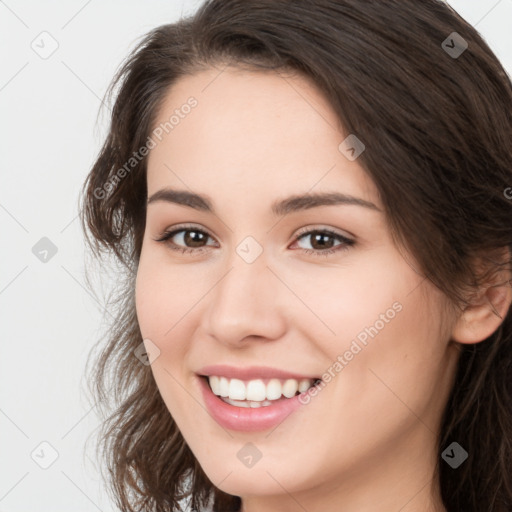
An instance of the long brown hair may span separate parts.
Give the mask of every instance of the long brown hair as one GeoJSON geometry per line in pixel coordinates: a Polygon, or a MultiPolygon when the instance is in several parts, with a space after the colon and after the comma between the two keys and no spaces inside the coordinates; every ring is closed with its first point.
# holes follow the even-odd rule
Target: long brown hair
{"type": "MultiPolygon", "coordinates": [[[[212,497],[215,511],[237,511],[242,501],[215,488],[201,469],[164,404],[149,368],[132,354],[142,341],[134,304],[134,285],[145,226],[146,188],[146,157],[125,167],[131,156],[146,144],[162,101],[177,78],[214,66],[220,70],[227,64],[252,69],[290,70],[311,79],[328,100],[347,133],[354,133],[367,147],[357,160],[378,187],[396,242],[409,250],[419,263],[423,273],[461,309],[467,304],[465,291],[483,283],[487,276],[475,272],[474,257],[512,246],[512,83],[501,64],[477,31],[441,0],[207,0],[193,16],[155,29],[148,33],[121,67],[111,85],[108,96],[113,103],[109,133],[83,188],[81,222],[95,256],[116,255],[121,278],[107,307],[114,318],[90,372],[91,389],[105,416],[98,446],[102,450],[113,496],[122,511],[175,511],[187,496],[194,510],[200,510],[212,497]]],[[[445,507],[452,512],[510,512],[512,508],[512,314],[510,310],[492,336],[478,344],[462,345],[455,383],[444,414],[438,445],[439,453],[454,440],[470,454],[468,460],[455,471],[440,458],[436,470],[445,507]]],[[[488,258],[488,271],[510,270],[510,259],[501,263],[488,258]]]]}

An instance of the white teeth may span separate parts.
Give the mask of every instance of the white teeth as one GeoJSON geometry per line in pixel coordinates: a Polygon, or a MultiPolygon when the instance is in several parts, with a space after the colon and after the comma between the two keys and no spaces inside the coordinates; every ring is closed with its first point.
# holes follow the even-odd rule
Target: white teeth
{"type": "Polygon", "coordinates": [[[236,379],[231,379],[229,383],[229,398],[235,400],[246,400],[246,387],[243,381],[236,379]]]}
{"type": "Polygon", "coordinates": [[[280,398],[282,394],[282,387],[281,382],[277,379],[271,379],[268,383],[266,389],[266,398],[269,400],[275,400],[280,398]]]}
{"type": "Polygon", "coordinates": [[[283,387],[283,395],[288,398],[289,398],[293,397],[296,393],[298,389],[298,381],[294,379],[287,379],[283,387]]]}
{"type": "Polygon", "coordinates": [[[298,391],[301,393],[305,391],[311,387],[311,381],[308,379],[302,379],[299,383],[298,387],[298,391]]]}
{"type": "Polygon", "coordinates": [[[208,379],[212,390],[215,395],[225,398],[227,403],[232,403],[229,401],[239,401],[236,405],[243,403],[242,407],[258,407],[262,405],[270,405],[270,401],[280,399],[283,395],[287,398],[292,398],[298,392],[302,393],[311,387],[314,383],[314,379],[302,379],[299,381],[295,379],[290,379],[282,380],[274,378],[269,380],[266,386],[262,379],[256,379],[245,382],[239,379],[227,379],[226,377],[214,376],[209,376],[208,379]]]}
{"type": "Polygon", "coordinates": [[[260,401],[265,400],[266,396],[266,386],[262,380],[252,380],[247,383],[246,389],[246,399],[253,401],[260,401]]]}
{"type": "MultiPolygon", "coordinates": [[[[224,377],[220,377],[219,384],[219,395],[222,397],[228,397],[229,393],[229,383],[228,379],[224,377]]],[[[213,392],[216,394],[218,393],[213,392]]]]}
{"type": "Polygon", "coordinates": [[[215,376],[211,376],[209,380],[211,388],[214,394],[219,395],[220,395],[220,385],[219,381],[220,381],[219,377],[215,376]]]}

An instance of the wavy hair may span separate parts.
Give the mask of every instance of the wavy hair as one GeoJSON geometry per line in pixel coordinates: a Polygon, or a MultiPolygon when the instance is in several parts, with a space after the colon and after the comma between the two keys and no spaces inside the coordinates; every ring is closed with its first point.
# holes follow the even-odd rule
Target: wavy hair
{"type": "MultiPolygon", "coordinates": [[[[510,77],[479,33],[443,1],[433,0],[206,0],[193,15],[151,30],[120,67],[106,94],[112,107],[108,134],[81,192],[81,220],[87,242],[97,260],[113,255],[119,274],[107,308],[114,314],[88,374],[89,388],[104,414],[98,444],[108,476],[108,487],[122,511],[179,512],[185,498],[196,511],[210,503],[216,512],[238,511],[242,500],[214,487],[191,452],[160,395],[149,366],[142,365],[133,353],[142,341],[135,308],[134,285],[145,226],[147,157],[141,157],[127,170],[126,163],[146,142],[165,96],[178,78],[206,69],[230,65],[252,70],[292,71],[310,79],[326,97],[347,133],[353,133],[367,145],[358,161],[378,188],[395,241],[414,256],[423,274],[461,310],[468,304],[467,292],[487,282],[491,275],[505,271],[510,277],[512,238],[512,87],[510,77]],[[476,272],[475,257],[485,257],[487,273],[476,272]],[[507,249],[507,261],[492,259],[493,251],[507,249]],[[462,40],[468,47],[457,56],[447,49],[463,50],[462,40]]],[[[445,409],[438,441],[439,453],[454,440],[466,449],[470,458],[455,471],[440,459],[436,469],[444,504],[450,512],[510,512],[512,508],[512,314],[510,309],[492,336],[477,344],[462,345],[454,385],[445,409]]]]}

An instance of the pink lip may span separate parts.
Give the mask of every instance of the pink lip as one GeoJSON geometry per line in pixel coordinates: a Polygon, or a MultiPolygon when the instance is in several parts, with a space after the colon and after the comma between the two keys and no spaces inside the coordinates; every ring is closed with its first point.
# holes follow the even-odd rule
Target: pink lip
{"type": "Polygon", "coordinates": [[[247,432],[258,431],[263,431],[278,425],[282,422],[291,414],[303,405],[299,400],[300,394],[288,399],[280,400],[274,404],[269,406],[262,406],[258,408],[246,408],[233,406],[225,402],[213,393],[206,378],[204,377],[198,377],[204,401],[209,412],[219,425],[227,429],[247,432]]]}
{"type": "Polygon", "coordinates": [[[223,376],[229,378],[236,378],[241,380],[264,379],[276,378],[279,379],[295,379],[299,380],[304,379],[311,379],[315,380],[321,377],[306,375],[302,375],[278,369],[267,367],[252,366],[243,368],[226,365],[210,365],[202,368],[196,372],[198,375],[207,376],[215,375],[216,376],[223,376]]]}

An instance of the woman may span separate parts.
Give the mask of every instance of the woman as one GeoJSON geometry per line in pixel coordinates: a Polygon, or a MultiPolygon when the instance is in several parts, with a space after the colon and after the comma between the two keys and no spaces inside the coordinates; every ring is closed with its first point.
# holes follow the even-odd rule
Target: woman
{"type": "Polygon", "coordinates": [[[110,89],[117,88],[109,134],[84,187],[82,222],[94,249],[111,251],[124,265],[125,280],[118,290],[117,316],[92,374],[98,399],[109,401],[114,387],[117,410],[105,420],[102,441],[114,495],[121,510],[179,510],[187,499],[193,510],[236,511],[398,511],[503,512],[512,510],[512,382],[511,249],[512,85],[502,66],[476,31],[441,1],[283,0],[210,0],[192,17],[151,31],[120,70],[110,89]]]}

